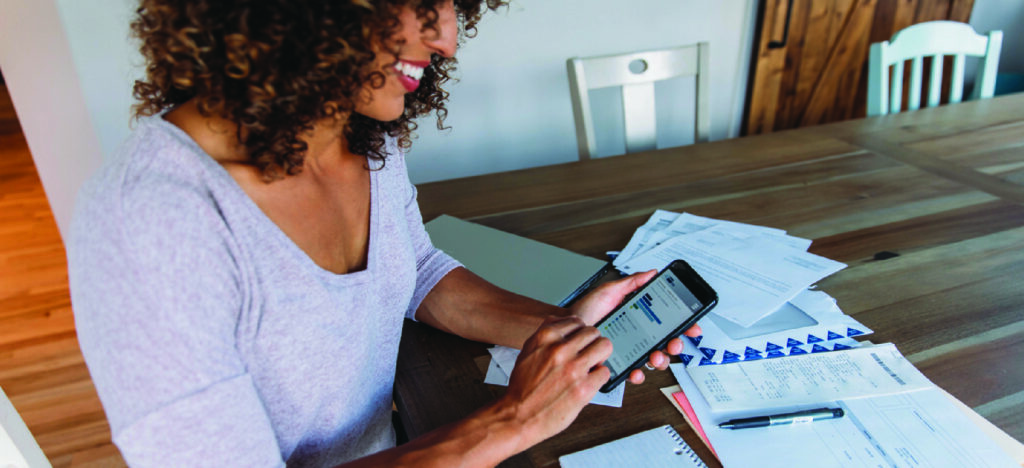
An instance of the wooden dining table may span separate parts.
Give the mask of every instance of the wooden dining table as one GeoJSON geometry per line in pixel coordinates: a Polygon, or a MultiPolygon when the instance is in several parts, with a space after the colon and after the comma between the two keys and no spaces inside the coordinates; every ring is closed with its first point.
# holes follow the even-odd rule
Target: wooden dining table
{"type": "MultiPolygon", "coordinates": [[[[819,288],[835,298],[841,310],[875,331],[864,340],[893,344],[930,379],[1017,440],[1024,440],[1024,93],[878,117],[593,160],[423,184],[417,187],[424,220],[447,214],[598,258],[624,247],[635,230],[657,209],[785,229],[791,235],[812,239],[810,252],[848,264],[847,268],[819,282],[819,288]]],[[[504,388],[483,383],[488,345],[459,338],[409,321],[402,337],[394,396],[403,429],[411,438],[461,418],[504,393],[504,388]]],[[[590,404],[565,431],[504,462],[503,466],[557,467],[557,457],[664,424],[671,424],[712,467],[718,462],[659,389],[676,383],[669,372],[649,372],[646,384],[628,386],[621,409],[590,404]]]]}

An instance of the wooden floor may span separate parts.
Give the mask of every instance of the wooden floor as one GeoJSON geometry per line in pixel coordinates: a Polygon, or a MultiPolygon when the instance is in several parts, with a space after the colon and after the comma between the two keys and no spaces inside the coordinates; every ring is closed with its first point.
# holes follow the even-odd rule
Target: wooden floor
{"type": "Polygon", "coordinates": [[[70,303],[65,252],[60,236],[24,138],[18,125],[5,87],[0,84],[0,384],[47,456],[55,467],[91,467],[126,466],[110,439],[109,427],[78,346],[70,303]]]}

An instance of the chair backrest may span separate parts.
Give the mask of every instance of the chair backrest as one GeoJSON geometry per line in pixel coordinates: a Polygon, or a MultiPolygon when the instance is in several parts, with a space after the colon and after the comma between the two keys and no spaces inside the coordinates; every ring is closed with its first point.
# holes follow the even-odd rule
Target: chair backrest
{"type": "Polygon", "coordinates": [[[926,107],[938,106],[940,99],[944,55],[954,56],[949,95],[949,103],[961,102],[963,96],[965,56],[982,57],[982,62],[978,70],[971,99],[988,98],[993,96],[1002,38],[1002,31],[992,31],[985,35],[978,34],[968,24],[950,21],[933,21],[913,25],[898,32],[888,41],[872,44],[870,48],[867,115],[872,116],[901,112],[903,91],[904,61],[912,60],[908,95],[907,110],[915,110],[921,107],[923,57],[931,57],[930,75],[926,107]],[[893,69],[891,83],[889,73],[890,65],[893,69]]]}
{"type": "Polygon", "coordinates": [[[695,45],[665,49],[595,57],[568,59],[567,64],[580,160],[590,159],[597,149],[588,90],[621,86],[625,129],[626,153],[656,148],[656,121],[654,87],[655,82],[681,76],[696,76],[695,142],[708,141],[710,133],[708,43],[702,42],[695,45]]]}

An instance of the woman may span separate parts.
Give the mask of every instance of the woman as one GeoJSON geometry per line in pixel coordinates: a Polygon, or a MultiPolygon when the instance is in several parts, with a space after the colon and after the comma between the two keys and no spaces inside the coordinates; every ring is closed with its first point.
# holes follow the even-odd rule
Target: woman
{"type": "MultiPolygon", "coordinates": [[[[638,275],[604,286],[567,311],[503,291],[472,274],[429,244],[403,160],[415,117],[434,111],[443,118],[446,82],[461,31],[472,31],[484,7],[497,8],[499,1],[272,0],[246,2],[143,0],[133,27],[147,62],[147,78],[135,85],[140,123],[115,160],[103,168],[82,191],[69,244],[72,294],[80,343],[112,428],[114,442],[132,465],[331,466],[347,462],[357,465],[490,466],[566,428],[609,375],[601,365],[612,345],[590,326],[651,275],[638,275]],[[390,416],[391,397],[402,319],[411,318],[464,337],[524,349],[505,396],[464,419],[396,448],[390,416]]],[[[650,363],[663,369],[669,359],[655,352],[650,363]]]]}

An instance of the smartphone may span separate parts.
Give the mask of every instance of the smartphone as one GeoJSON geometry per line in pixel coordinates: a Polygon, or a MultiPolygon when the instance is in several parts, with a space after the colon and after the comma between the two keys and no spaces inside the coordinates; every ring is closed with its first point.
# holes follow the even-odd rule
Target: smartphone
{"type": "Polygon", "coordinates": [[[663,349],[672,338],[677,336],[693,325],[716,305],[718,300],[717,294],[697,272],[683,260],[675,260],[642,287],[632,293],[612,312],[595,325],[602,335],[613,342],[613,353],[603,364],[611,370],[611,378],[600,390],[604,392],[611,391],[625,380],[631,371],[643,365],[654,350],[663,349]]]}

